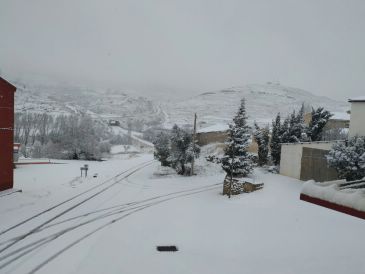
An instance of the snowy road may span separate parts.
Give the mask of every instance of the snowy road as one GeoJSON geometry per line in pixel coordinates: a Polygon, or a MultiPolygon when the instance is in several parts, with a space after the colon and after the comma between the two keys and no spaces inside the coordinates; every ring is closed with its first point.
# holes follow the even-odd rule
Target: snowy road
{"type": "Polygon", "coordinates": [[[113,159],[107,162],[90,164],[90,170],[98,174],[98,178],[78,179],[78,168],[84,163],[69,161],[62,165],[23,167],[16,171],[17,187],[22,188],[24,193],[5,196],[0,199],[0,216],[2,220],[0,230],[0,273],[360,273],[365,273],[365,264],[362,256],[365,250],[365,241],[363,235],[365,224],[363,220],[358,219],[299,201],[301,182],[285,177],[269,174],[257,169],[256,176],[265,182],[265,188],[261,191],[228,199],[220,195],[223,175],[218,173],[189,177],[166,176],[158,177],[153,175],[156,165],[149,154],[130,158],[125,155],[120,159],[113,159]],[[179,251],[175,253],[157,253],[156,245],[178,245],[179,251]],[[29,219],[25,224],[20,222],[29,219]]]}

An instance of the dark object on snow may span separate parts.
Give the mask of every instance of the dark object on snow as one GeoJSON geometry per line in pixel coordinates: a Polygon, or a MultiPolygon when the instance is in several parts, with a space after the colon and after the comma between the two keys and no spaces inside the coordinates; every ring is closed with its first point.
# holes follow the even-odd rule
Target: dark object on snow
{"type": "Polygon", "coordinates": [[[93,175],[93,178],[97,178],[98,174],[97,173],[93,175]]]}
{"type": "Polygon", "coordinates": [[[231,187],[231,180],[230,176],[226,175],[223,186],[223,195],[227,195],[231,194],[232,195],[237,195],[243,193],[249,193],[263,188],[264,184],[264,183],[249,182],[244,179],[246,178],[233,178],[231,187]]]}
{"type": "Polygon", "coordinates": [[[160,252],[174,252],[178,251],[178,248],[175,246],[157,246],[156,249],[160,252]]]}
{"type": "Polygon", "coordinates": [[[87,177],[88,167],[87,163],[86,165],[85,163],[84,167],[80,167],[81,174],[81,178],[83,174],[83,170],[85,173],[85,177],[87,177]]]}

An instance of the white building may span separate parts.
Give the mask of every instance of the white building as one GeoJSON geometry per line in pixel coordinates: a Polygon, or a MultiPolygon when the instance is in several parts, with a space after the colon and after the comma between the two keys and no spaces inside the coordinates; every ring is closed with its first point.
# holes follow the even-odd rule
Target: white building
{"type": "Polygon", "coordinates": [[[350,104],[351,102],[351,117],[350,122],[349,137],[353,137],[357,135],[360,136],[365,136],[365,96],[364,96],[356,98],[350,99],[349,100],[350,104]]]}

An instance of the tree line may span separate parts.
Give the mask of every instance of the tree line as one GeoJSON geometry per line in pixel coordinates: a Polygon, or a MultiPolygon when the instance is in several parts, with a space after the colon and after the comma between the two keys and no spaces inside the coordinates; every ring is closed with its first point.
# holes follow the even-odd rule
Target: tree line
{"type": "Polygon", "coordinates": [[[117,138],[109,130],[107,126],[100,121],[93,120],[90,116],[86,115],[79,116],[75,115],[60,115],[55,117],[44,113],[15,113],[14,137],[14,141],[22,144],[21,153],[26,157],[30,156],[35,158],[44,157],[60,159],[78,159],[95,160],[100,159],[102,153],[110,151],[111,145],[109,141],[117,138]]]}

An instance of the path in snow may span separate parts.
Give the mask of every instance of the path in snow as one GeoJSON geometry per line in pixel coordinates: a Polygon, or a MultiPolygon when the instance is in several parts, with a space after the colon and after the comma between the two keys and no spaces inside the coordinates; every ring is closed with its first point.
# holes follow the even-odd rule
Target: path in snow
{"type": "MultiPolygon", "coordinates": [[[[0,236],[0,250],[8,246],[0,255],[0,272],[19,273],[218,273],[365,273],[365,264],[362,257],[365,247],[365,241],[362,236],[365,226],[362,220],[300,201],[299,196],[303,182],[282,176],[270,174],[262,170],[255,170],[256,178],[265,183],[264,190],[231,198],[221,196],[223,175],[219,173],[186,177],[171,175],[160,177],[152,176],[157,164],[149,165],[132,174],[127,173],[115,178],[118,173],[128,169],[132,172],[151,160],[152,156],[137,156],[133,158],[114,159],[91,167],[99,173],[99,180],[83,179],[74,188],[67,184],[57,179],[54,185],[50,182],[42,184],[42,180],[35,180],[36,189],[43,189],[51,194],[35,199],[31,189],[24,179],[44,169],[37,167],[29,167],[16,171],[28,176],[20,176],[25,193],[13,197],[7,196],[0,200],[0,208],[7,201],[14,205],[11,214],[3,211],[0,215],[7,223],[1,225],[2,230],[31,216],[44,209],[75,196],[74,200],[61,206],[7,232],[0,236]],[[177,245],[180,251],[173,253],[157,253],[156,245],[177,245]],[[100,191],[108,185],[114,185],[69,211],[68,209],[100,191]],[[28,207],[17,208],[16,203],[34,202],[28,207]],[[104,186],[100,184],[109,180],[104,186]],[[90,189],[86,194],[81,194],[90,189]]],[[[67,165],[47,167],[62,171],[67,165]]],[[[69,168],[76,167],[74,162],[68,162],[69,168]]]]}

